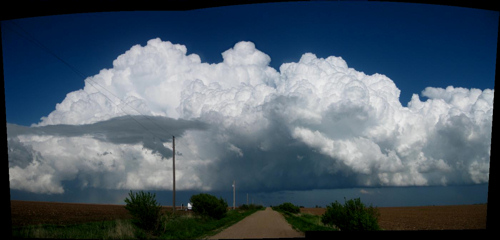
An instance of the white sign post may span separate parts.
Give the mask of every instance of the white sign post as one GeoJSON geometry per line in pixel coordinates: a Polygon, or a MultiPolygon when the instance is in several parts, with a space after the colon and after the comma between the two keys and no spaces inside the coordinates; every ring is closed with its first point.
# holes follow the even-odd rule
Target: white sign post
{"type": "Polygon", "coordinates": [[[232,184],[233,190],[233,211],[235,208],[235,182],[233,179],[233,186],[232,184]]]}

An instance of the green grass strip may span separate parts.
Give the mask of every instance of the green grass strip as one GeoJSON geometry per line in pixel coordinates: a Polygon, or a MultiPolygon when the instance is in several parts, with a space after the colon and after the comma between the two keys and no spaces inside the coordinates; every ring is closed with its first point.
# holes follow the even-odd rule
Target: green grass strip
{"type": "Polygon", "coordinates": [[[338,231],[337,229],[326,226],[321,223],[321,216],[314,215],[310,214],[300,213],[302,214],[294,214],[287,212],[281,211],[277,211],[279,212],[283,215],[289,224],[295,229],[302,232],[311,231],[338,231]]]}
{"type": "Polygon", "coordinates": [[[225,217],[219,220],[196,217],[181,217],[171,221],[166,222],[161,230],[163,232],[159,238],[164,239],[198,239],[207,237],[212,236],[220,232],[226,228],[240,221],[246,217],[254,213],[259,210],[253,209],[254,210],[243,211],[245,212],[233,211],[229,211],[225,217]]]}
{"type": "Polygon", "coordinates": [[[18,238],[42,238],[77,239],[125,239],[134,237],[134,228],[129,220],[117,220],[113,221],[89,222],[88,223],[65,225],[44,224],[19,227],[12,227],[12,236],[18,238]]]}

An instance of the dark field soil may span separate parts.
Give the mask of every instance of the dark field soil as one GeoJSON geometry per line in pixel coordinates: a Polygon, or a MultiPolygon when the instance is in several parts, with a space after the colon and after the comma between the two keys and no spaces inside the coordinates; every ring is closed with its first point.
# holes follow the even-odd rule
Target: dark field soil
{"type": "MultiPolygon", "coordinates": [[[[486,222],[487,204],[482,205],[439,206],[419,207],[384,207],[378,208],[380,213],[379,224],[384,230],[444,230],[467,229],[486,229],[486,222]]],[[[82,204],[70,203],[37,202],[21,201],[11,201],[12,226],[20,226],[38,224],[66,224],[79,223],[93,221],[104,221],[118,219],[127,219],[131,217],[123,205],[82,204]]],[[[320,215],[327,210],[324,208],[301,208],[301,212],[310,213],[320,215]]],[[[164,211],[171,211],[171,208],[164,207],[164,211]]],[[[183,211],[177,211],[181,213],[186,213],[183,211]]]]}
{"type": "MultiPolygon", "coordinates": [[[[12,226],[19,226],[39,224],[70,224],[97,221],[104,221],[120,219],[129,219],[132,217],[125,208],[125,205],[88,204],[72,203],[37,202],[31,201],[21,201],[11,200],[11,206],[12,226]]],[[[171,211],[172,207],[163,207],[163,211],[171,211]]],[[[183,213],[185,211],[177,211],[183,213]]]]}
{"type": "MultiPolygon", "coordinates": [[[[380,216],[379,221],[379,226],[385,230],[457,230],[486,229],[487,209],[487,204],[469,205],[445,206],[404,207],[379,207],[380,216]]],[[[321,215],[327,210],[324,208],[301,208],[301,212],[321,215]]]]}

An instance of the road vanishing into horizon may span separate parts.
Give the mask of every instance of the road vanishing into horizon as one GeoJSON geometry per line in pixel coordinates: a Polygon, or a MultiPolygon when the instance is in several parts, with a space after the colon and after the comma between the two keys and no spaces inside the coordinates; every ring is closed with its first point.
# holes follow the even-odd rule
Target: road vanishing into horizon
{"type": "Polygon", "coordinates": [[[281,214],[273,210],[269,206],[264,210],[258,211],[229,227],[217,234],[208,238],[209,239],[238,239],[249,238],[253,239],[266,238],[303,238],[305,237],[304,233],[294,230],[281,214]]]}

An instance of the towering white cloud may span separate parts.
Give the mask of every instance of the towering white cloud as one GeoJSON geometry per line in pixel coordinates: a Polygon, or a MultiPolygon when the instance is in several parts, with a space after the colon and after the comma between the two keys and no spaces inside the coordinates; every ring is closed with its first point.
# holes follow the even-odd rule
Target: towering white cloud
{"type": "Polygon", "coordinates": [[[400,91],[392,80],[381,74],[368,75],[349,67],[341,57],[318,58],[313,53],[305,53],[297,63],[282,63],[279,72],[269,66],[271,58],[257,49],[253,42],[239,42],[232,48],[222,53],[223,61],[216,64],[203,63],[197,54],[188,54],[185,46],[153,39],[144,46],[136,45],[113,61],[113,67],[85,80],[85,88],[68,94],[52,113],[30,128],[8,124],[9,156],[11,188],[40,193],[62,193],[65,181],[77,181],[81,187],[97,187],[115,189],[171,189],[171,136],[174,131],[178,137],[176,143],[177,189],[222,189],[237,178],[240,187],[254,190],[329,188],[347,186],[413,186],[482,183],[488,182],[494,91],[449,87],[445,89],[429,87],[422,91],[423,102],[416,93],[405,108],[399,100],[400,91]],[[123,120],[136,115],[151,116],[147,118],[123,120]]]}

